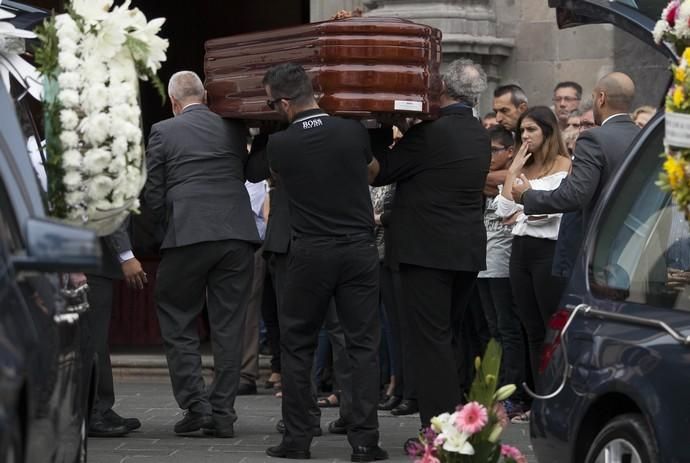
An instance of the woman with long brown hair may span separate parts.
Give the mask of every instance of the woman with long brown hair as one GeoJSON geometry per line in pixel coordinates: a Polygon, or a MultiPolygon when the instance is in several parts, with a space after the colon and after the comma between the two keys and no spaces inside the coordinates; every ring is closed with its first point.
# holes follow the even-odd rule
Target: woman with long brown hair
{"type": "Polygon", "coordinates": [[[562,214],[524,215],[522,206],[513,201],[512,191],[514,182],[529,182],[534,190],[555,190],[568,173],[571,162],[560,131],[557,119],[549,107],[537,106],[527,110],[518,121],[516,133],[516,143],[517,153],[511,165],[500,195],[499,194],[496,214],[515,224],[512,232],[514,236],[509,267],[509,273],[516,309],[527,334],[532,374],[537,375],[540,351],[544,339],[548,320],[555,311],[562,291],[561,280],[551,274],[554,251],[562,214]]]}

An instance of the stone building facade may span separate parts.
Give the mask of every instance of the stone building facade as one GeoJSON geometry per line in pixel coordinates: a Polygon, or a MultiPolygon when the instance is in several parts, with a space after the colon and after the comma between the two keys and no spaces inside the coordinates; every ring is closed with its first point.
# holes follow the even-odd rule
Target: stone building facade
{"type": "Polygon", "coordinates": [[[663,82],[668,78],[668,62],[652,49],[631,36],[608,25],[589,25],[567,30],[559,30],[556,24],[555,11],[549,8],[546,0],[310,0],[311,22],[327,19],[341,9],[362,8],[366,16],[401,17],[440,28],[443,33],[444,63],[460,57],[468,57],[483,65],[490,77],[491,85],[481,103],[481,111],[487,111],[491,105],[490,91],[498,85],[506,83],[517,83],[525,89],[532,105],[540,104],[551,105],[552,88],[558,81],[573,80],[582,84],[587,97],[598,78],[615,69],[629,73],[635,81],[638,89],[636,104],[651,104],[656,106],[662,99],[663,82]]]}

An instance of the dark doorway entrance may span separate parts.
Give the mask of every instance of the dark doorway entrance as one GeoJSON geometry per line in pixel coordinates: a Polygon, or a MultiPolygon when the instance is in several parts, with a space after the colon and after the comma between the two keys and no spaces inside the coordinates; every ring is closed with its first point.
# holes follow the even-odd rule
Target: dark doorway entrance
{"type": "MultiPolygon", "coordinates": [[[[182,70],[193,70],[203,78],[204,43],[208,39],[262,30],[293,26],[309,22],[309,0],[253,0],[249,2],[210,0],[198,0],[190,2],[155,0],[134,0],[132,5],[140,8],[149,19],[160,17],[166,18],[161,35],[170,41],[167,58],[159,74],[165,86],[173,73],[182,70]]],[[[111,345],[149,345],[161,343],[153,293],[155,282],[154,277],[144,291],[132,291],[122,283],[115,284],[115,303],[111,325],[111,345]]],[[[132,217],[130,233],[137,257],[142,261],[148,275],[156,275],[158,260],[158,244],[154,227],[150,222],[144,206],[142,214],[132,217]]],[[[144,123],[144,133],[147,138],[151,124],[173,116],[168,102],[163,106],[159,96],[150,84],[143,83],[141,87],[142,108],[144,123]]]]}

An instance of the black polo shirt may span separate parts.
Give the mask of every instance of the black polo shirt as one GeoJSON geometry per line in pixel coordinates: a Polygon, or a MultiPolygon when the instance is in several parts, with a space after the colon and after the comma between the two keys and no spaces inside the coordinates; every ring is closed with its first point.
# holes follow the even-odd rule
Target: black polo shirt
{"type": "Polygon", "coordinates": [[[278,175],[289,197],[291,229],[298,235],[333,236],[372,233],[374,226],[373,213],[368,184],[368,165],[373,159],[367,131],[359,122],[330,116],[319,109],[300,112],[287,129],[269,136],[267,155],[271,170],[278,175]]]}

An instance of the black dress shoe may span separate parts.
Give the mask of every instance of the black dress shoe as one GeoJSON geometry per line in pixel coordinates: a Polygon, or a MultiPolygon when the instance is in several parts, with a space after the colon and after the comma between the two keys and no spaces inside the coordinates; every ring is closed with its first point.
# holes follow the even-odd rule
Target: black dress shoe
{"type": "Polygon", "coordinates": [[[343,418],[339,418],[329,423],[328,428],[329,433],[334,434],[347,434],[347,424],[343,418]]]}
{"type": "MultiPolygon", "coordinates": [[[[276,425],[276,429],[279,433],[284,434],[285,432],[285,425],[283,420],[282,419],[278,421],[276,425]]],[[[314,427],[312,431],[312,435],[313,437],[317,437],[322,436],[322,430],[320,426],[316,427],[314,427]]]]}
{"type": "Polygon", "coordinates": [[[395,407],[391,410],[391,414],[397,416],[410,415],[419,412],[418,406],[416,400],[412,400],[404,399],[399,405],[395,407]]]}
{"type": "Polygon", "coordinates": [[[114,424],[107,421],[100,417],[96,418],[92,417],[89,424],[88,437],[121,437],[127,434],[129,431],[124,423],[120,424],[114,424]]]}
{"type": "Polygon", "coordinates": [[[351,455],[351,462],[367,462],[385,460],[389,458],[387,451],[378,446],[359,446],[353,447],[353,451],[351,455]]]}
{"type": "Polygon", "coordinates": [[[271,457],[291,459],[310,459],[310,451],[302,449],[292,449],[285,446],[282,443],[276,446],[270,447],[266,450],[266,454],[271,457]]]}
{"type": "Polygon", "coordinates": [[[239,386],[238,390],[237,395],[241,396],[244,395],[253,395],[257,394],[257,388],[255,383],[240,383],[239,386]]]}
{"type": "Polygon", "coordinates": [[[211,415],[203,414],[191,411],[186,411],[183,419],[177,422],[174,426],[174,432],[178,434],[182,434],[194,432],[204,428],[211,428],[213,425],[213,421],[211,415]]]}
{"type": "Polygon", "coordinates": [[[234,429],[233,420],[228,417],[213,416],[211,425],[209,427],[203,426],[203,434],[209,436],[213,436],[219,438],[230,438],[234,437],[234,429]]]}
{"type": "Polygon", "coordinates": [[[379,401],[378,409],[386,411],[391,410],[400,404],[402,398],[398,396],[393,395],[389,395],[384,398],[380,403],[379,401]]]}
{"type": "Polygon", "coordinates": [[[133,431],[141,427],[141,423],[139,419],[135,418],[123,418],[113,410],[110,409],[104,413],[103,417],[105,421],[110,423],[114,425],[120,425],[124,424],[129,431],[133,431]]]}

